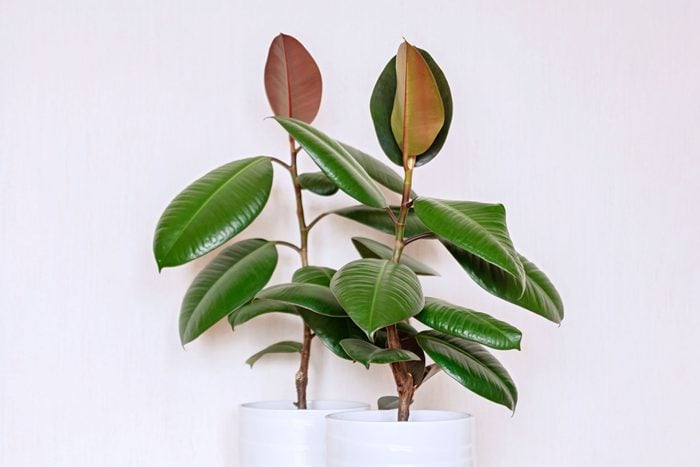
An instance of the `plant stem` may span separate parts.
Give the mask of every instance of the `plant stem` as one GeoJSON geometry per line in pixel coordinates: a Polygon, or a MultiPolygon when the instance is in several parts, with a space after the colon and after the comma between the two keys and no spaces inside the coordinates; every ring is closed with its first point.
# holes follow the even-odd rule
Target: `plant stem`
{"type": "MultiPolygon", "coordinates": [[[[300,236],[300,246],[299,250],[302,266],[308,266],[308,229],[305,218],[302,196],[302,189],[298,181],[297,155],[300,149],[295,146],[295,141],[290,135],[289,139],[291,162],[289,167],[294,187],[296,203],[296,212],[298,221],[300,236]]],[[[301,358],[300,365],[295,377],[297,395],[296,408],[303,410],[307,409],[307,397],[308,375],[311,347],[311,343],[313,336],[310,328],[304,323],[304,334],[301,352],[301,358]]]]}
{"type": "MultiPolygon", "coordinates": [[[[396,220],[395,238],[392,261],[398,264],[405,246],[405,225],[412,202],[410,198],[413,172],[415,164],[415,157],[407,157],[404,153],[404,181],[401,204],[399,214],[396,220]]],[[[408,421],[410,414],[410,405],[413,398],[414,389],[413,378],[411,374],[408,370],[405,362],[397,362],[390,365],[392,370],[399,397],[398,421],[408,421]]],[[[387,347],[393,349],[401,349],[400,337],[396,325],[387,326],[387,347]]]]}

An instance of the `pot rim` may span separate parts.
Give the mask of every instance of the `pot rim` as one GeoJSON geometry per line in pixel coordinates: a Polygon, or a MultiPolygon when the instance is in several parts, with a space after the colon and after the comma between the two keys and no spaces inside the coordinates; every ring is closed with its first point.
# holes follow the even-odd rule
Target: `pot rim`
{"type": "Polygon", "coordinates": [[[269,400],[248,402],[240,404],[239,408],[244,410],[285,413],[312,413],[345,410],[368,410],[371,404],[357,401],[320,399],[318,400],[310,400],[307,402],[308,408],[304,410],[300,410],[295,407],[293,401],[289,400],[269,400]]]}
{"type": "Polygon", "coordinates": [[[397,411],[395,408],[391,410],[369,410],[358,412],[340,412],[327,415],[326,418],[329,422],[338,423],[345,423],[375,425],[393,425],[432,424],[448,424],[474,420],[474,416],[465,412],[442,410],[419,409],[411,411],[411,418],[418,415],[418,419],[409,419],[408,423],[404,422],[400,422],[395,419],[397,411]],[[387,418],[391,415],[391,419],[381,419],[382,418],[387,418]],[[373,418],[379,415],[379,419],[373,418]]]}

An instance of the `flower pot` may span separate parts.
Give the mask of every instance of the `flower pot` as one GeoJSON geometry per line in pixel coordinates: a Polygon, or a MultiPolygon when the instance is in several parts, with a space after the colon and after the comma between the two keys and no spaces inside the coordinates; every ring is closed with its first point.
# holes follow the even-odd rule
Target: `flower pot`
{"type": "Polygon", "coordinates": [[[325,467],[325,417],[336,412],[344,411],[367,410],[370,405],[362,403],[345,401],[308,401],[308,410],[298,410],[291,401],[264,401],[244,404],[240,406],[239,453],[240,465],[246,467],[325,467]]]}
{"type": "Polygon", "coordinates": [[[474,467],[473,417],[464,413],[444,411],[420,410],[412,410],[409,422],[396,422],[397,412],[393,410],[331,414],[327,418],[327,467],[474,467]]]}

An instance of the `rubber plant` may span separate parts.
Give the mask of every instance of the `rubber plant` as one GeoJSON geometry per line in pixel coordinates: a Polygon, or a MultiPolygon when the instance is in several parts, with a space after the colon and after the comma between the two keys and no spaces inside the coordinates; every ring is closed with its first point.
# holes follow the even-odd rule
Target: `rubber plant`
{"type": "Polygon", "coordinates": [[[171,201],[158,222],[154,239],[154,254],[159,269],[182,265],[220,248],[247,228],[265,208],[272,188],[274,162],[291,175],[299,236],[298,245],[286,240],[245,239],[226,246],[197,275],[186,293],[180,310],[179,331],[183,346],[192,341],[227,316],[232,329],[260,315],[276,312],[299,316],[303,322],[303,338],[301,342],[285,341],[272,344],[248,359],[251,366],[265,354],[295,352],[300,353],[300,363],[295,379],[298,409],[306,409],[309,365],[312,339],[316,336],[336,355],[351,360],[339,342],[348,338],[366,339],[361,329],[349,318],[328,287],[335,269],[309,264],[309,233],[319,219],[307,222],[303,201],[304,191],[326,196],[338,192],[338,186],[358,201],[371,208],[384,208],[388,204],[375,182],[399,190],[403,181],[389,167],[354,149],[326,139],[308,126],[319,110],[322,92],[322,79],[316,62],[300,42],[289,35],[280,34],[271,43],[264,73],[265,90],[276,119],[286,127],[298,126],[299,130],[289,137],[289,162],[277,157],[262,155],[240,159],[213,170],[191,184],[171,201]],[[279,246],[291,248],[299,254],[301,267],[294,273],[291,282],[265,288],[277,266],[279,246]],[[297,161],[302,146],[307,150],[322,171],[299,174],[297,161]]]}
{"type": "MultiPolygon", "coordinates": [[[[424,297],[418,275],[435,275],[433,269],[403,254],[405,247],[419,240],[437,239],[476,283],[488,292],[556,323],[560,323],[564,314],[561,298],[547,276],[515,249],[507,228],[505,210],[502,204],[436,199],[418,195],[411,189],[415,170],[435,158],[445,142],[452,118],[452,100],[449,86],[443,73],[429,53],[404,42],[381,73],[371,97],[370,111],[379,142],[388,159],[403,169],[400,204],[387,207],[377,199],[360,199],[364,204],[331,212],[393,235],[393,245],[388,245],[365,238],[352,238],[362,258],[341,267],[329,282],[331,291],[349,317],[364,333],[364,337],[343,339],[339,344],[351,358],[368,366],[373,363],[390,364],[399,396],[384,396],[378,400],[379,408],[398,408],[398,421],[408,421],[414,392],[440,369],[477,395],[514,410],[517,402],[517,389],[507,371],[485,347],[500,350],[520,349],[521,332],[513,326],[489,315],[433,297],[424,297]],[[420,332],[410,324],[411,318],[429,329],[420,332]],[[427,365],[426,355],[435,362],[427,365]]],[[[286,118],[277,118],[282,125],[319,164],[324,172],[338,187],[351,194],[346,173],[338,170],[340,160],[350,159],[351,149],[346,152],[330,138],[305,123],[286,118]]]]}

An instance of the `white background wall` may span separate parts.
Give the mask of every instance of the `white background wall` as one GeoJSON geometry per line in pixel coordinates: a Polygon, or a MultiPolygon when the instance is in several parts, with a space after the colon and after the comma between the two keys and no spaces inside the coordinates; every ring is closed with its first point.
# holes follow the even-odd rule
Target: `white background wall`
{"type": "MultiPolygon", "coordinates": [[[[244,401],[293,397],[294,358],[263,360],[252,372],[243,363],[247,356],[273,341],[299,337],[299,325],[291,318],[273,316],[249,323],[233,334],[224,322],[183,351],[176,332],[179,303],[189,282],[206,260],[158,275],[151,251],[152,232],[161,211],[180,188],[207,171],[237,157],[285,153],[286,139],[269,115],[261,79],[269,42],[280,30],[299,37],[316,57],[324,76],[324,102],[315,125],[382,158],[367,111],[373,82],[404,36],[434,54],[451,83],[456,108],[451,133],[440,157],[417,173],[416,191],[438,197],[504,202],[516,246],[551,275],[565,300],[567,316],[560,328],[481,292],[437,244],[412,245],[409,252],[441,268],[444,276],[423,281],[426,292],[496,315],[519,326],[525,332],[523,351],[501,355],[519,387],[520,403],[515,416],[466,392],[443,374],[420,392],[415,406],[472,411],[478,418],[480,467],[697,466],[700,453],[698,334],[700,152],[700,3],[689,1],[473,1],[238,2],[234,1],[0,1],[0,466],[235,466],[236,406],[244,401]]],[[[393,390],[387,367],[370,370],[334,359],[316,342],[310,390],[312,397],[372,400],[393,390]]],[[[336,266],[356,256],[346,237],[358,233],[383,238],[347,221],[328,219],[312,234],[312,262],[336,266]]],[[[289,178],[278,170],[269,209],[242,235],[295,239],[289,178]]],[[[307,197],[311,212],[352,202],[342,195],[332,200],[307,197]]],[[[275,281],[285,281],[298,260],[285,251],[275,281]]]]}

